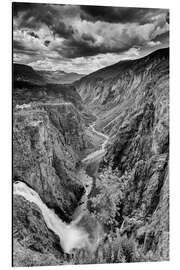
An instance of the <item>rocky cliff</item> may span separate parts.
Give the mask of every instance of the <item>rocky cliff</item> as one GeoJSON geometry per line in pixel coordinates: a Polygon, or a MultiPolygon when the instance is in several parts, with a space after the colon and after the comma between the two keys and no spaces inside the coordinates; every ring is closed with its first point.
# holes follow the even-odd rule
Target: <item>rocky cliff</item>
{"type": "Polygon", "coordinates": [[[36,105],[23,109],[17,109],[14,113],[13,142],[13,168],[14,179],[23,181],[30,185],[37,192],[50,208],[54,208],[64,220],[70,217],[84,191],[83,187],[76,175],[76,165],[79,159],[80,154],[88,147],[88,141],[85,134],[83,120],[80,114],[71,103],[56,105],[52,104],[36,105]]]}
{"type": "Polygon", "coordinates": [[[150,254],[152,260],[168,259],[168,175],[169,145],[169,122],[168,118],[169,94],[169,49],[161,49],[141,59],[121,62],[93,73],[76,83],[76,88],[83,100],[89,107],[94,109],[98,118],[95,126],[111,136],[107,149],[107,153],[101,165],[100,173],[100,180],[97,181],[97,188],[105,185],[111,196],[116,193],[117,197],[115,204],[117,208],[115,215],[118,223],[121,228],[121,235],[126,234],[130,237],[133,237],[143,254],[150,254]]]}
{"type": "Polygon", "coordinates": [[[21,266],[25,265],[27,266],[50,265],[48,264],[55,265],[62,261],[62,254],[63,252],[60,245],[59,238],[48,229],[45,223],[40,210],[34,203],[30,203],[20,196],[14,196],[13,201],[13,256],[14,266],[21,266]]]}

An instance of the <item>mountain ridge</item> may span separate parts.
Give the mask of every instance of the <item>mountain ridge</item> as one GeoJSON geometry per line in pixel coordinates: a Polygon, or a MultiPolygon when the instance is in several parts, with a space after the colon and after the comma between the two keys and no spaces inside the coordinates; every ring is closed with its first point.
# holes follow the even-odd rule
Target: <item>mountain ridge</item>
{"type": "Polygon", "coordinates": [[[141,61],[149,58],[156,57],[158,55],[169,55],[169,47],[165,47],[154,51],[144,56],[140,57],[136,59],[130,59],[118,61],[117,63],[110,65],[106,66],[91,73],[87,75],[86,75],[76,82],[75,83],[75,84],[82,80],[90,78],[97,74],[98,75],[106,71],[114,69],[121,67],[122,68],[126,68],[130,65],[135,63],[136,64],[141,61]]]}

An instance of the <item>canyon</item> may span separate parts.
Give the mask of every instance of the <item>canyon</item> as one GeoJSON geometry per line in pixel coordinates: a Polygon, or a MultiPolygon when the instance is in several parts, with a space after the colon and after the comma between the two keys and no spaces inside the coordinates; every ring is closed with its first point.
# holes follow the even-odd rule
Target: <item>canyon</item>
{"type": "Polygon", "coordinates": [[[14,66],[13,97],[13,249],[13,266],[57,265],[61,264],[154,261],[169,260],[169,186],[168,182],[169,152],[169,47],[154,52],[142,58],[134,60],[126,60],[104,68],[79,79],[72,84],[57,84],[57,80],[53,83],[47,83],[41,74],[27,66],[23,68],[14,66]]]}

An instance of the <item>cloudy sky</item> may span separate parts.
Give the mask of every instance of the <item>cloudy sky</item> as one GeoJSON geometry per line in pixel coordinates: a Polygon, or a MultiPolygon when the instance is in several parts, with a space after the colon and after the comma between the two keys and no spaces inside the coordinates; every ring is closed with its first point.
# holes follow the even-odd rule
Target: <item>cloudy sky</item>
{"type": "Polygon", "coordinates": [[[43,4],[20,3],[13,3],[13,57],[15,63],[27,64],[38,70],[62,70],[66,72],[73,72],[87,74],[103,67],[117,62],[124,59],[131,59],[140,57],[152,51],[162,47],[167,47],[169,44],[169,19],[168,10],[162,9],[154,9],[132,8],[92,6],[59,5],[43,4]]]}

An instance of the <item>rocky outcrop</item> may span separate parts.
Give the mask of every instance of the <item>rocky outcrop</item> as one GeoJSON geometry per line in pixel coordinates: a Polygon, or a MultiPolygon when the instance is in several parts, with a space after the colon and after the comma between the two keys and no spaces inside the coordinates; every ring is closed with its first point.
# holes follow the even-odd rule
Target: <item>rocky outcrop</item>
{"type": "Polygon", "coordinates": [[[63,252],[60,246],[60,242],[58,237],[51,232],[46,226],[40,210],[36,205],[25,200],[23,197],[15,195],[13,199],[13,237],[14,241],[13,242],[14,247],[13,266],[22,266],[40,265],[43,263],[42,257],[46,260],[47,265],[49,265],[51,260],[47,264],[47,259],[50,255],[54,258],[53,262],[61,259],[63,252]],[[34,264],[31,257],[35,257],[37,253],[39,261],[34,264]],[[46,259],[46,254],[48,255],[46,259]]]}
{"type": "Polygon", "coordinates": [[[45,105],[34,105],[23,109],[19,109],[14,113],[13,140],[13,179],[23,181],[33,188],[40,196],[43,201],[51,208],[55,209],[61,218],[67,221],[69,220],[81,197],[84,191],[84,187],[77,177],[76,168],[80,153],[86,148],[88,143],[85,136],[84,131],[83,121],[79,113],[72,104],[53,105],[49,104],[45,105]]]}
{"type": "Polygon", "coordinates": [[[85,123],[82,114],[70,103],[64,103],[66,104],[61,103],[63,104],[58,104],[54,105],[50,104],[46,105],[46,104],[43,106],[47,112],[50,120],[51,122],[61,134],[63,134],[64,140],[65,138],[65,143],[67,146],[71,146],[75,153],[79,155],[87,148],[88,148],[88,141],[87,137],[85,133],[85,123]]]}

